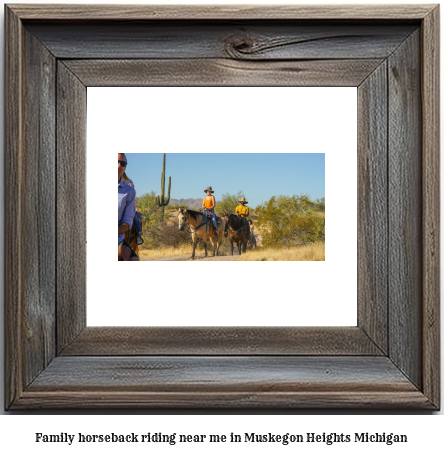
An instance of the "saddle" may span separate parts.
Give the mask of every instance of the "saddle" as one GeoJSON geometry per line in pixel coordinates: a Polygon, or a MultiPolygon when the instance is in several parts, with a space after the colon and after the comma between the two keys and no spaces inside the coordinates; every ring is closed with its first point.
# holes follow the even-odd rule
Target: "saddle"
{"type": "MultiPolygon", "coordinates": [[[[206,227],[206,231],[209,231],[209,228],[210,230],[212,226],[214,228],[211,217],[208,216],[207,212],[204,212],[203,214],[205,218],[206,227]]],[[[220,217],[216,216],[216,223],[218,228],[221,227],[222,223],[222,219],[220,217]]]]}

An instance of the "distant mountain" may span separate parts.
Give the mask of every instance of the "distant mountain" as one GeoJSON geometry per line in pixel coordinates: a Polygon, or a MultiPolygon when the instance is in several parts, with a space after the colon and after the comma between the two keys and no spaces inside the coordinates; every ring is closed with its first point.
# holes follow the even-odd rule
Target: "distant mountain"
{"type": "Polygon", "coordinates": [[[179,205],[183,203],[188,207],[192,209],[197,209],[201,208],[202,204],[202,198],[196,199],[190,199],[192,198],[184,199],[176,199],[170,198],[169,204],[177,204],[179,205]]]}

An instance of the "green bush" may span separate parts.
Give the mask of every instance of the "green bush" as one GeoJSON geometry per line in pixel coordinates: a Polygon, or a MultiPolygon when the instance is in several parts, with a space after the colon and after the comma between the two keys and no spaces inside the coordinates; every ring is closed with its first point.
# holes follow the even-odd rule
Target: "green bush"
{"type": "Polygon", "coordinates": [[[142,249],[147,248],[155,248],[159,246],[159,236],[160,228],[163,224],[162,210],[157,206],[155,193],[153,192],[148,193],[136,198],[136,210],[142,214],[142,235],[144,242],[141,246],[142,249]]]}
{"type": "Polygon", "coordinates": [[[178,204],[177,203],[171,204],[171,202],[168,206],[168,209],[171,210],[187,209],[191,209],[184,203],[178,204]]]}
{"type": "Polygon", "coordinates": [[[285,247],[297,245],[302,245],[310,242],[325,241],[325,216],[320,215],[314,211],[320,212],[319,200],[313,202],[307,195],[293,196],[292,197],[286,196],[273,196],[270,200],[256,208],[256,212],[258,216],[257,224],[262,233],[262,246],[268,246],[285,247]]]}

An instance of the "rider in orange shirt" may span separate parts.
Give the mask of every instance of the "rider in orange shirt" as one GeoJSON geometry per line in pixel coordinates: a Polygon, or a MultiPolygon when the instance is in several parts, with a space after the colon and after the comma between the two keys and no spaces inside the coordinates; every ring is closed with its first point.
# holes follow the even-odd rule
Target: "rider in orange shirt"
{"type": "Polygon", "coordinates": [[[203,191],[207,193],[207,196],[203,199],[202,206],[206,211],[208,218],[209,216],[212,220],[215,232],[215,235],[218,236],[217,225],[216,217],[215,214],[214,209],[216,204],[215,197],[212,195],[214,192],[211,187],[206,187],[208,188],[203,191]]]}

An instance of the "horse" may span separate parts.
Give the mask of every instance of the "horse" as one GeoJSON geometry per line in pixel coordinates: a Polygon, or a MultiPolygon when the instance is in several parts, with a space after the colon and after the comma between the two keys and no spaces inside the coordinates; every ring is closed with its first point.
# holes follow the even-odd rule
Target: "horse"
{"type": "MultiPolygon", "coordinates": [[[[139,256],[139,247],[137,243],[137,238],[140,233],[139,234],[137,230],[135,227],[134,222],[132,226],[133,227],[125,232],[125,236],[124,240],[128,243],[137,256],[139,256]]],[[[143,229],[143,226],[142,217],[140,214],[139,220],[141,228],[143,229]]],[[[121,256],[119,256],[118,259],[119,261],[123,261],[123,260],[121,256]]]]}
{"type": "Polygon", "coordinates": [[[139,247],[137,243],[137,238],[138,234],[136,229],[133,225],[129,231],[125,234],[125,239],[128,243],[137,256],[139,256],[139,247]]]}
{"type": "Polygon", "coordinates": [[[207,248],[207,239],[210,238],[213,248],[213,257],[218,256],[219,248],[222,242],[222,239],[225,226],[223,220],[219,218],[221,225],[218,229],[217,243],[215,240],[216,236],[214,233],[213,221],[205,215],[199,212],[187,209],[179,209],[178,220],[179,218],[179,229],[183,231],[187,220],[189,222],[192,236],[193,246],[193,250],[191,260],[194,260],[195,256],[195,250],[197,241],[200,237],[203,241],[205,249],[205,257],[208,257],[207,248]]]}
{"type": "MultiPolygon", "coordinates": [[[[136,241],[137,237],[137,230],[133,227],[125,232],[125,236],[124,240],[128,243],[136,255],[139,256],[138,253],[138,246],[136,241]]],[[[124,259],[119,247],[119,250],[118,261],[124,261],[124,259]]]]}
{"type": "Polygon", "coordinates": [[[232,214],[225,214],[224,220],[225,226],[225,236],[228,236],[231,244],[231,255],[233,255],[234,247],[232,242],[237,242],[239,253],[241,256],[241,251],[245,253],[247,249],[247,247],[250,237],[250,228],[247,220],[236,215],[232,214]]]}

